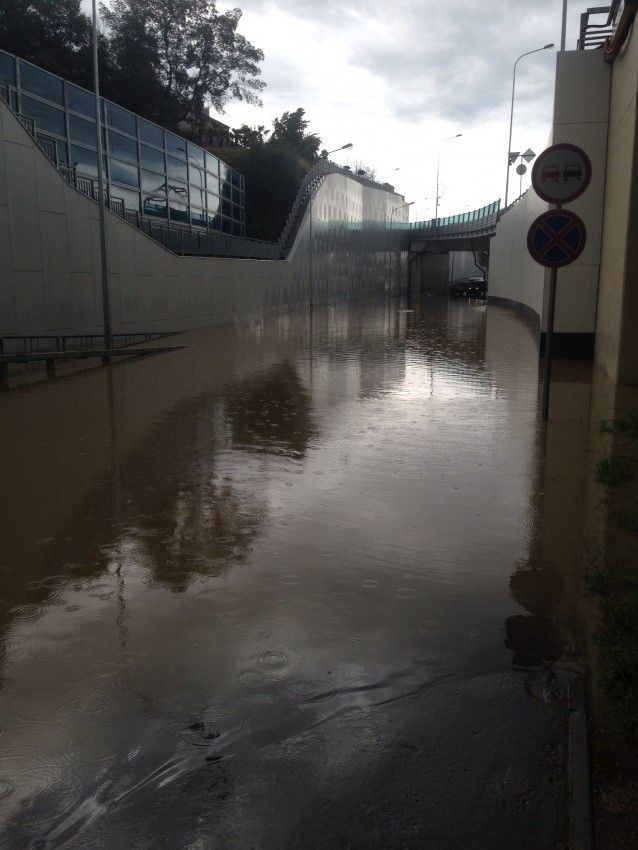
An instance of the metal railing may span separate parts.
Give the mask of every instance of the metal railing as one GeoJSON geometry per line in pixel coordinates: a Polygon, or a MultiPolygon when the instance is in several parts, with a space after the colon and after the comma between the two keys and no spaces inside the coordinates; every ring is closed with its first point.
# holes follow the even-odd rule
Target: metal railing
{"type": "Polygon", "coordinates": [[[354,173],[347,168],[341,167],[328,160],[321,159],[313,167],[304,178],[300,186],[292,208],[281,234],[279,244],[284,255],[290,250],[298,231],[310,199],[314,196],[327,176],[331,174],[338,174],[346,176],[366,186],[388,192],[388,184],[382,184],[361,175],[354,173]]]}
{"type": "MultiPolygon", "coordinates": [[[[90,351],[97,348],[102,349],[104,345],[104,335],[95,333],[79,334],[0,335],[0,355],[11,354],[35,354],[53,352],[66,352],[72,346],[83,351],[90,351]]],[[[163,332],[132,332],[112,334],[113,348],[125,347],[168,337],[178,333],[178,331],[167,331],[163,332]]]]}
{"type": "Polygon", "coordinates": [[[580,30],[577,48],[581,50],[603,47],[607,39],[612,38],[616,30],[616,22],[623,0],[614,0],[609,6],[590,7],[580,15],[580,30]],[[606,15],[604,23],[591,23],[590,18],[594,17],[598,18],[602,15],[606,15]]]}
{"type": "Polygon", "coordinates": [[[471,211],[441,218],[418,222],[406,223],[395,223],[392,227],[414,231],[418,231],[430,237],[434,236],[441,237],[466,236],[471,234],[482,235],[494,232],[498,221],[500,208],[500,199],[489,204],[471,211]]]}

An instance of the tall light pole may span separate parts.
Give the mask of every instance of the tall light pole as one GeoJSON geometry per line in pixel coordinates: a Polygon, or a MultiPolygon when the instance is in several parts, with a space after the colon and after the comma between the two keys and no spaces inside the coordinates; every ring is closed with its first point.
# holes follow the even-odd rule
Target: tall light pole
{"type": "Polygon", "coordinates": [[[512,82],[511,108],[510,115],[509,133],[507,153],[507,166],[504,209],[507,207],[509,179],[509,174],[511,165],[510,158],[513,121],[513,114],[515,90],[516,70],[518,63],[522,58],[547,49],[553,48],[555,44],[551,43],[522,54],[517,58],[514,64],[512,82]]]}
{"type": "Polygon", "coordinates": [[[446,142],[461,137],[462,133],[457,134],[441,140],[437,151],[437,168],[436,185],[435,208],[435,227],[438,220],[439,194],[440,159],[441,146],[446,142]]]}
{"type": "Polygon", "coordinates": [[[331,151],[323,150],[320,156],[325,159],[331,154],[342,150],[349,149],[353,147],[353,143],[347,143],[331,151]]]}
{"type": "MultiPolygon", "coordinates": [[[[312,311],[314,304],[313,273],[313,223],[312,212],[314,196],[314,191],[311,190],[309,200],[309,245],[308,249],[309,253],[309,304],[312,311]]],[[[328,155],[335,152],[352,148],[354,143],[347,143],[331,151],[322,151],[321,158],[326,159],[328,155]]]]}
{"type": "Polygon", "coordinates": [[[396,207],[392,209],[389,222],[392,224],[394,213],[403,208],[408,207],[414,204],[415,203],[413,200],[412,202],[408,202],[401,204],[396,207]]]}
{"type": "Polygon", "coordinates": [[[102,295],[103,309],[104,347],[109,351],[112,347],[108,268],[106,234],[104,194],[103,163],[101,121],[98,52],[97,2],[92,0],[92,38],[96,128],[97,171],[99,214],[102,295]]]}

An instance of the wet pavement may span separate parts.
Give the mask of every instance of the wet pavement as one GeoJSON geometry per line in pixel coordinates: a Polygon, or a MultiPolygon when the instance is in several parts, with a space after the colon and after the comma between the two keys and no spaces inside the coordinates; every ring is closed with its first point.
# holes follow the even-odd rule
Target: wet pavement
{"type": "Polygon", "coordinates": [[[12,390],[0,396],[2,486],[0,494],[0,846],[11,848],[330,848],[334,847],[555,848],[566,846],[567,647],[560,615],[566,592],[564,576],[543,548],[542,436],[537,415],[537,358],[534,334],[521,318],[502,308],[427,298],[411,312],[397,301],[334,307],[179,336],[189,349],[12,390]]]}

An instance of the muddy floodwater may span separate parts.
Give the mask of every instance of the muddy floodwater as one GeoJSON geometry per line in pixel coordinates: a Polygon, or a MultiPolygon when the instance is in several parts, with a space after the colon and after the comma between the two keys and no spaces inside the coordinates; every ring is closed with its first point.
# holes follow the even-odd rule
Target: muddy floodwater
{"type": "MultiPolygon", "coordinates": [[[[0,396],[2,486],[0,492],[0,847],[13,848],[153,849],[390,847],[558,849],[566,837],[567,677],[569,648],[560,614],[567,588],[559,567],[543,552],[543,438],[538,417],[538,361],[535,334],[522,318],[500,307],[427,298],[411,310],[397,301],[332,307],[174,337],[187,349],[11,389],[0,396]]],[[[569,434],[561,454],[574,451],[569,434]]]]}

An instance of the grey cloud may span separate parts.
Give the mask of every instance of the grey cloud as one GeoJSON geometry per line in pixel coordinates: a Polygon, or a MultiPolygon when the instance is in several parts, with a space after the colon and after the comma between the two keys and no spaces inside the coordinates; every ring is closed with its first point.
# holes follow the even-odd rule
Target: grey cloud
{"type": "MultiPolygon", "coordinates": [[[[351,65],[370,72],[384,88],[379,95],[387,101],[388,109],[395,117],[416,122],[428,117],[460,122],[469,127],[498,113],[509,100],[513,62],[521,53],[551,41],[557,41],[560,24],[560,0],[540,0],[533,4],[513,4],[507,0],[452,0],[448,3],[437,0],[397,0],[392,5],[374,0],[358,0],[345,4],[336,0],[247,0],[242,4],[246,13],[274,8],[314,22],[329,51],[330,32],[336,32],[349,45],[351,65]],[[386,35],[379,39],[379,27],[386,35]]],[[[544,102],[553,71],[551,60],[534,58],[519,66],[521,83],[516,102],[531,108],[544,102]],[[528,77],[533,70],[536,85],[529,85],[528,77]]],[[[284,81],[268,80],[271,91],[284,81]]]]}

